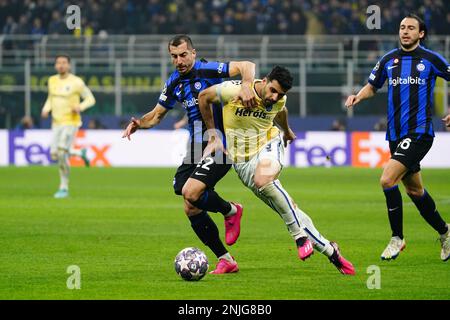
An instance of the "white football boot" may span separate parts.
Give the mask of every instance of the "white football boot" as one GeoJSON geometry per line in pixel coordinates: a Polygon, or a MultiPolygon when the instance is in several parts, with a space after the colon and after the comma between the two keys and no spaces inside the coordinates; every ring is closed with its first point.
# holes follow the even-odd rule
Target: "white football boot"
{"type": "Polygon", "coordinates": [[[448,228],[448,231],[444,234],[440,236],[441,248],[441,258],[443,261],[447,261],[450,257],[450,224],[447,224],[448,228]]]}
{"type": "Polygon", "coordinates": [[[401,239],[397,236],[393,236],[395,237],[392,237],[389,243],[383,252],[381,256],[382,261],[383,260],[388,260],[395,259],[406,246],[405,239],[401,239]]]}

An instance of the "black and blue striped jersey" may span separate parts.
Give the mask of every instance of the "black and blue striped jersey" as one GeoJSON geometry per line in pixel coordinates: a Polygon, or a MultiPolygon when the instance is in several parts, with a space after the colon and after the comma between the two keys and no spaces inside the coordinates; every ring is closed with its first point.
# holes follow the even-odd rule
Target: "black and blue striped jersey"
{"type": "Polygon", "coordinates": [[[388,95],[387,118],[388,124],[386,136],[386,140],[392,141],[396,141],[409,134],[426,135],[434,136],[433,124],[432,123],[433,97],[434,88],[437,76],[441,77],[450,82],[450,65],[441,55],[422,46],[418,46],[415,50],[408,52],[398,48],[391,51],[384,55],[378,62],[372,71],[369,77],[368,82],[376,88],[381,88],[386,80],[388,80],[388,95]]]}
{"type": "Polygon", "coordinates": [[[209,62],[203,61],[196,61],[189,73],[181,75],[177,70],[173,72],[165,83],[163,90],[159,98],[159,104],[168,109],[172,109],[177,101],[183,106],[187,113],[189,130],[192,141],[198,142],[202,142],[205,129],[198,103],[198,96],[201,91],[211,86],[223,82],[222,78],[229,78],[229,62],[209,62]]]}

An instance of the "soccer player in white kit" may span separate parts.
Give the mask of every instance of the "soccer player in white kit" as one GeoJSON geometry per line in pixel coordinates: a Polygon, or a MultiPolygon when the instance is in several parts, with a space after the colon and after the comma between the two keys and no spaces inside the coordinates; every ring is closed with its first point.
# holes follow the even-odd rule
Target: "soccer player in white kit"
{"type": "Polygon", "coordinates": [[[304,260],[311,256],[314,248],[328,257],[341,273],[347,275],[355,275],[354,266],[342,256],[336,243],[328,241],[318,232],[309,216],[298,207],[278,180],[283,165],[284,149],[288,141],[295,140],[295,135],[290,128],[287,120],[286,93],[292,86],[292,77],[286,68],[277,66],[262,80],[255,80],[252,87],[257,98],[257,107],[249,109],[244,107],[241,101],[235,98],[242,85],[240,81],[227,81],[203,90],[199,96],[199,105],[204,121],[208,128],[209,138],[208,145],[204,152],[204,158],[211,157],[216,153],[225,152],[233,162],[234,168],[242,182],[270,207],[280,215],[297,245],[299,258],[304,260]],[[218,130],[216,130],[213,112],[209,105],[213,104],[222,103],[223,127],[225,134],[226,148],[218,130]],[[274,121],[281,127],[283,133],[274,125],[274,121]]]}
{"type": "Polygon", "coordinates": [[[70,57],[67,55],[58,55],[55,59],[55,68],[58,74],[50,77],[48,81],[48,97],[40,115],[44,118],[48,118],[50,112],[52,116],[52,131],[53,135],[50,152],[53,160],[57,160],[59,168],[60,182],[59,189],[54,195],[55,198],[66,198],[69,194],[69,176],[70,168],[68,160],[70,156],[78,156],[82,158],[86,166],[89,166],[89,161],[86,154],[86,149],[76,150],[72,148],[72,143],[79,128],[82,124],[80,113],[91,107],[95,104],[95,99],[92,93],[82,79],[70,73],[70,57]],[[80,102],[81,98],[84,101],[80,102]]]}

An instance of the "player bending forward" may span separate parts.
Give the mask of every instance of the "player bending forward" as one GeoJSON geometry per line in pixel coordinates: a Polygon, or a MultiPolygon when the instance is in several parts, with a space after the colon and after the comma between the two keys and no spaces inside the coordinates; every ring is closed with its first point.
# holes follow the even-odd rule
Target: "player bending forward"
{"type": "Polygon", "coordinates": [[[242,84],[238,81],[228,81],[211,87],[201,92],[199,96],[199,106],[209,133],[209,142],[204,154],[206,159],[215,153],[225,152],[233,160],[235,169],[242,182],[262,200],[282,217],[298,248],[299,259],[305,260],[313,254],[313,245],[317,250],[326,255],[342,274],[355,275],[354,266],[342,256],[337,244],[326,239],[318,232],[309,216],[298,208],[278,179],[283,165],[284,149],[288,141],[293,141],[296,137],[288,125],[286,103],[286,93],[292,86],[292,77],[287,69],[277,66],[262,80],[255,80],[252,87],[257,98],[257,108],[245,109],[244,105],[239,100],[235,98],[241,89],[242,84]],[[213,114],[209,104],[221,102],[223,109],[223,125],[225,133],[225,145],[215,126],[213,114]],[[274,120],[281,128],[283,132],[282,138],[278,129],[274,125],[274,120]]]}

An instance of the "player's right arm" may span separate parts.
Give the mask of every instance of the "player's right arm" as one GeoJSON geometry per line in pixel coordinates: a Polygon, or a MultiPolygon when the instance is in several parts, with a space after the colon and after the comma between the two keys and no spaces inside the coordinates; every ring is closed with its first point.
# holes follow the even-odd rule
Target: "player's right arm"
{"type": "Polygon", "coordinates": [[[450,114],[449,114],[442,119],[444,122],[446,126],[446,127],[450,127],[450,114]]]}
{"type": "Polygon", "coordinates": [[[172,91],[177,84],[177,82],[173,81],[173,75],[172,75],[166,82],[160,95],[158,102],[151,112],[149,112],[139,119],[132,117],[127,127],[123,133],[122,139],[123,138],[127,137],[130,141],[130,136],[138,129],[148,129],[153,127],[159,124],[169,110],[173,109],[176,102],[175,98],[172,91]]]}
{"type": "Polygon", "coordinates": [[[355,95],[350,95],[347,99],[345,106],[348,108],[355,106],[355,105],[363,100],[373,97],[376,94],[377,90],[372,84],[368,83],[355,95]]]}
{"type": "Polygon", "coordinates": [[[153,110],[149,112],[139,119],[132,117],[130,122],[125,130],[124,130],[122,138],[128,138],[130,141],[130,136],[138,129],[148,129],[153,127],[159,124],[169,110],[158,103],[153,110]]]}
{"type": "Polygon", "coordinates": [[[355,95],[350,95],[347,99],[345,106],[348,108],[352,107],[364,100],[372,97],[376,94],[377,90],[382,87],[387,78],[386,64],[389,60],[387,54],[380,59],[375,66],[371,72],[369,76],[368,83],[355,95]]]}

